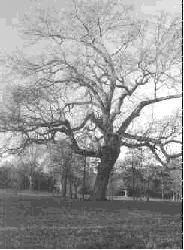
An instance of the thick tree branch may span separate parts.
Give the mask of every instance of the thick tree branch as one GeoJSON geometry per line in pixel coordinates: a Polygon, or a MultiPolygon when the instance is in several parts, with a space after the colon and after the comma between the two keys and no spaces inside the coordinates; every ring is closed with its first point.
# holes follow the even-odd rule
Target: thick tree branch
{"type": "Polygon", "coordinates": [[[141,110],[145,107],[154,103],[156,103],[166,100],[168,100],[182,97],[182,95],[180,94],[175,94],[177,95],[172,95],[164,97],[160,97],[153,99],[140,102],[140,103],[128,117],[128,118],[124,119],[126,120],[122,122],[122,124],[119,129],[118,132],[120,135],[124,133],[130,124],[134,119],[140,115],[141,110]]]}

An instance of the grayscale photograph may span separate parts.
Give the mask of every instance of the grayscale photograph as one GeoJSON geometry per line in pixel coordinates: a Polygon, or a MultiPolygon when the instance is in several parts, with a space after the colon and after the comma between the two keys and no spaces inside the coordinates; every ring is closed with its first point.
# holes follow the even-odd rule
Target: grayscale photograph
{"type": "Polygon", "coordinates": [[[183,219],[182,151],[182,44],[182,11],[183,5],[182,0],[25,0],[0,0],[0,189],[0,249],[183,249],[183,219]]]}

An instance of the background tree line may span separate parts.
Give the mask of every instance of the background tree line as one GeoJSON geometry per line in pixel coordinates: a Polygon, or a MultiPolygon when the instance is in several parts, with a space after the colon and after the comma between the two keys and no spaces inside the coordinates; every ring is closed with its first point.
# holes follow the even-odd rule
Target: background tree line
{"type": "MultiPolygon", "coordinates": [[[[51,192],[60,192],[60,195],[64,198],[78,198],[85,195],[90,195],[93,189],[94,182],[97,174],[98,161],[91,161],[72,152],[70,145],[67,140],[61,140],[59,145],[51,144],[48,148],[44,147],[40,147],[35,145],[28,149],[17,158],[14,163],[6,162],[3,163],[0,168],[0,188],[10,188],[18,190],[44,191],[51,192]]],[[[173,160],[167,168],[161,167],[156,161],[151,163],[150,156],[149,158],[149,163],[146,158],[148,158],[148,154],[142,151],[134,149],[136,150],[129,150],[124,159],[117,162],[110,177],[107,189],[107,193],[108,197],[119,196],[133,197],[133,199],[142,198],[149,200],[150,197],[154,198],[171,199],[176,200],[181,199],[182,190],[181,159],[173,160]]]]}

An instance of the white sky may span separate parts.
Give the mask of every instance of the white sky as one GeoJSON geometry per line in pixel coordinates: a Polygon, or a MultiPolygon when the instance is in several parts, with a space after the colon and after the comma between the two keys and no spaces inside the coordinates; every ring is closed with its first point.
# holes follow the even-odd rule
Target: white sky
{"type": "MultiPolygon", "coordinates": [[[[5,52],[11,52],[18,48],[22,48],[23,42],[20,37],[15,26],[18,22],[18,18],[24,14],[33,4],[36,1],[43,5],[47,6],[51,4],[56,4],[60,8],[66,5],[71,3],[71,0],[42,0],[38,1],[36,0],[0,0],[0,32],[1,36],[0,41],[0,55],[5,52]]],[[[161,11],[165,11],[172,14],[179,13],[181,14],[182,8],[182,0],[120,0],[129,4],[133,4],[138,15],[142,13],[150,15],[154,14],[161,11]]],[[[168,115],[172,113],[179,104],[181,108],[181,100],[174,100],[169,103],[165,103],[155,106],[155,110],[161,118],[164,115],[168,115]]],[[[0,66],[0,92],[3,85],[2,76],[3,72],[0,66]]]]}
{"type": "MultiPolygon", "coordinates": [[[[16,29],[13,25],[17,23],[17,19],[25,13],[33,4],[36,0],[0,0],[0,29],[1,33],[0,46],[0,51],[9,51],[13,50],[17,47],[20,47],[21,43],[21,39],[18,34],[16,29]]],[[[164,11],[168,12],[173,13],[181,12],[182,8],[181,4],[181,0],[121,0],[129,4],[133,4],[138,13],[153,14],[160,11],[164,11]]],[[[40,4],[49,5],[55,2],[59,7],[63,7],[66,3],[69,4],[71,0],[39,0],[40,4]]]]}

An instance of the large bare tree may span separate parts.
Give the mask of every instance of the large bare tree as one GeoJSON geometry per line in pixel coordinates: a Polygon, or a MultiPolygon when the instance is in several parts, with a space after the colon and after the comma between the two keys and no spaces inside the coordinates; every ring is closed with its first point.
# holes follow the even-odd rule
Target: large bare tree
{"type": "Polygon", "coordinates": [[[181,20],[177,17],[171,17],[164,15],[146,18],[136,16],[132,8],[119,1],[73,1],[72,8],[61,11],[50,9],[45,10],[37,8],[24,18],[21,30],[27,42],[25,52],[8,56],[7,65],[11,68],[10,72],[19,84],[11,85],[11,89],[6,96],[6,108],[1,112],[0,125],[1,132],[21,135],[20,145],[15,147],[23,148],[33,142],[40,143],[59,140],[61,133],[70,138],[72,148],[76,153],[90,157],[100,158],[101,162],[99,166],[92,198],[98,200],[105,199],[106,189],[111,171],[120,153],[121,146],[136,147],[147,146],[156,155],[157,159],[163,161],[180,155],[180,153],[174,153],[170,154],[167,150],[170,142],[176,144],[180,143],[178,139],[173,139],[176,134],[175,124],[171,123],[164,124],[153,120],[147,120],[150,126],[140,127],[141,117],[144,116],[146,107],[162,102],[181,97],[180,89],[181,81],[181,20]],[[85,145],[80,138],[85,134],[87,139],[85,145]]]}

